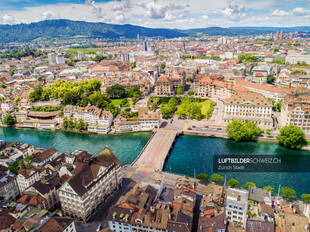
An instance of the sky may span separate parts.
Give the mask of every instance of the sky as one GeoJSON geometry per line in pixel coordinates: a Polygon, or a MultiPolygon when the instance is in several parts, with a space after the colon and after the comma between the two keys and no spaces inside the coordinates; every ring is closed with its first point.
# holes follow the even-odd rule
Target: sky
{"type": "Polygon", "coordinates": [[[213,26],[227,27],[236,26],[310,26],[310,0],[94,0],[0,0],[0,24],[11,24],[28,23],[51,19],[65,19],[118,24],[130,24],[155,28],[177,28],[181,29],[196,28],[201,28],[213,26]]]}

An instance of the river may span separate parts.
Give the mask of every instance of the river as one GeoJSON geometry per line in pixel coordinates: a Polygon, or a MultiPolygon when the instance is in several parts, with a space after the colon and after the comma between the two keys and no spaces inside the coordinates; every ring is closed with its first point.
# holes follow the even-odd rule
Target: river
{"type": "Polygon", "coordinates": [[[48,148],[53,147],[62,152],[69,153],[74,150],[83,150],[87,151],[91,154],[95,154],[97,153],[106,147],[110,148],[115,155],[121,160],[122,165],[129,164],[133,162],[148,141],[152,134],[148,132],[130,134],[112,135],[98,135],[82,134],[70,132],[27,129],[5,128],[0,128],[0,140],[4,140],[12,142],[22,142],[30,144],[34,144],[35,147],[48,148]]]}
{"type": "MultiPolygon", "coordinates": [[[[201,173],[212,174],[213,168],[213,155],[244,154],[277,155],[310,155],[310,151],[297,150],[290,150],[282,147],[275,143],[265,142],[237,142],[230,140],[219,138],[214,138],[195,136],[180,136],[177,140],[165,165],[164,170],[178,174],[183,174],[191,176],[194,176],[194,172],[197,174],[201,173]]],[[[234,178],[240,181],[242,187],[247,181],[255,182],[257,186],[262,187],[269,185],[275,188],[275,193],[277,193],[279,185],[294,188],[298,195],[305,193],[310,193],[310,173],[283,172],[268,172],[250,173],[219,173],[226,176],[227,180],[230,178],[234,178]]]]}
{"type": "MultiPolygon", "coordinates": [[[[141,133],[114,135],[90,135],[59,131],[45,131],[29,129],[0,128],[0,140],[15,141],[33,144],[37,147],[47,148],[54,147],[59,151],[68,153],[76,149],[85,150],[92,154],[95,154],[104,148],[108,146],[120,160],[123,165],[131,163],[139,154],[151,136],[151,133],[141,133]]],[[[239,143],[226,139],[195,136],[179,136],[165,164],[164,170],[174,173],[183,175],[194,176],[194,171],[196,174],[203,173],[211,174],[213,169],[213,156],[217,154],[285,154],[310,155],[310,151],[295,151],[286,149],[274,143],[262,142],[243,142],[239,143]]],[[[284,172],[286,173],[225,173],[227,179],[232,177],[237,179],[243,185],[248,181],[254,182],[260,187],[270,185],[274,187],[276,192],[279,185],[290,187],[295,189],[298,195],[305,193],[310,193],[309,187],[310,183],[310,173],[284,172]]]]}

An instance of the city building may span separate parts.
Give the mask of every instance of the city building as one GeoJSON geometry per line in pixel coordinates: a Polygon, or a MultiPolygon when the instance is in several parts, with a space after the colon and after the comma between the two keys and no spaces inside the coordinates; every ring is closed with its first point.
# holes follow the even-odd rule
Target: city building
{"type": "Polygon", "coordinates": [[[110,130],[111,125],[113,121],[113,115],[110,111],[106,111],[94,106],[79,107],[77,106],[67,105],[64,109],[64,116],[72,119],[77,121],[81,119],[82,120],[86,123],[88,124],[88,131],[96,133],[100,133],[105,134],[109,132],[110,130]]]}
{"type": "Polygon", "coordinates": [[[306,132],[306,133],[310,133],[310,95],[306,96],[300,96],[288,95],[283,101],[280,115],[279,120],[279,126],[283,127],[291,124],[300,128],[306,132]]]}
{"type": "Polygon", "coordinates": [[[76,232],[76,228],[75,225],[74,220],[68,217],[60,217],[56,216],[51,218],[42,225],[36,230],[34,231],[41,232],[53,232],[51,231],[58,232],[76,232]]]}
{"type": "Polygon", "coordinates": [[[15,199],[19,194],[19,190],[16,179],[16,176],[12,173],[5,167],[1,165],[0,166],[0,199],[5,201],[7,202],[15,199]]]}
{"type": "Polygon", "coordinates": [[[155,87],[155,95],[158,96],[172,96],[174,94],[172,84],[170,78],[166,76],[161,76],[157,81],[155,87]]]}
{"type": "Polygon", "coordinates": [[[18,172],[17,178],[17,182],[19,189],[20,193],[22,194],[25,190],[43,177],[44,177],[46,173],[46,169],[42,168],[43,169],[38,170],[33,167],[29,167],[31,168],[20,169],[18,172]]]}
{"type": "Polygon", "coordinates": [[[284,99],[286,95],[293,93],[293,89],[287,88],[281,88],[273,86],[255,83],[247,81],[240,79],[236,79],[235,82],[236,85],[239,86],[243,87],[249,90],[250,91],[261,94],[265,97],[268,98],[270,98],[276,101],[277,102],[280,100],[284,99]]]}
{"type": "Polygon", "coordinates": [[[166,76],[161,76],[157,81],[155,85],[155,95],[158,96],[170,96],[174,95],[176,91],[180,86],[184,89],[184,83],[185,85],[184,78],[185,77],[178,75],[164,75],[166,76]]]}
{"type": "Polygon", "coordinates": [[[120,185],[122,181],[120,170],[120,162],[114,154],[107,148],[93,156],[88,155],[83,161],[76,160],[74,174],[70,179],[61,186],[58,192],[62,210],[64,214],[86,222],[91,216],[91,215],[99,205],[107,199],[120,185]]]}
{"type": "Polygon", "coordinates": [[[120,198],[116,205],[110,208],[108,216],[108,224],[110,230],[118,232],[124,231],[129,232],[135,232],[139,231],[148,232],[167,232],[169,231],[188,232],[192,231],[192,223],[194,215],[193,213],[195,205],[196,195],[196,183],[185,177],[182,177],[177,180],[174,190],[165,188],[162,188],[162,184],[158,186],[153,184],[148,185],[136,186],[129,192],[120,198]]]}
{"type": "Polygon", "coordinates": [[[248,192],[249,191],[240,189],[228,188],[226,193],[226,197],[225,214],[227,221],[232,222],[244,228],[246,227],[248,208],[248,192]]]}
{"type": "Polygon", "coordinates": [[[239,92],[244,92],[248,91],[245,88],[237,86],[230,82],[225,82],[218,79],[221,77],[215,76],[201,76],[197,75],[195,79],[195,82],[199,81],[197,85],[196,83],[196,91],[195,95],[198,97],[207,98],[205,97],[211,98],[215,98],[219,99],[224,100],[231,97],[234,93],[239,92]]]}
{"type": "Polygon", "coordinates": [[[140,127],[142,131],[150,131],[156,128],[159,128],[162,119],[162,115],[160,111],[153,112],[149,111],[147,107],[143,108],[139,108],[138,115],[139,119],[140,127]]]}
{"type": "Polygon", "coordinates": [[[224,110],[223,119],[225,123],[229,123],[234,120],[247,121],[251,121],[255,123],[262,128],[273,128],[272,109],[272,103],[268,100],[261,94],[250,92],[246,93],[240,93],[236,94],[229,98],[224,101],[224,110]]]}

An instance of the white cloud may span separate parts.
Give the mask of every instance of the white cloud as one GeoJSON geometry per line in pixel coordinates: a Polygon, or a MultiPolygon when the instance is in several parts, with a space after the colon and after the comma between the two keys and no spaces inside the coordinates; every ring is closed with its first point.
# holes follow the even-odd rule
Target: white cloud
{"type": "MultiPolygon", "coordinates": [[[[282,17],[286,17],[287,26],[298,24],[301,25],[310,25],[310,20],[306,17],[310,10],[306,8],[296,7],[289,11],[274,8],[278,0],[217,0],[219,1],[210,0],[127,0],[103,2],[99,2],[91,0],[86,0],[84,4],[57,4],[33,7],[27,7],[19,11],[8,11],[0,13],[0,24],[9,23],[9,24],[20,23],[26,23],[48,19],[55,19],[62,18],[74,20],[83,20],[93,22],[101,22],[121,24],[132,24],[151,27],[180,28],[187,28],[213,26],[243,26],[268,25],[272,26],[283,25],[282,17]],[[273,10],[269,13],[265,13],[268,8],[273,10]]],[[[80,2],[84,2],[84,0],[79,0],[80,2]]]]}
{"type": "Polygon", "coordinates": [[[303,16],[308,15],[310,14],[310,10],[304,8],[298,7],[297,7],[293,9],[292,14],[296,16],[303,16]]]}
{"type": "Polygon", "coordinates": [[[2,14],[4,15],[0,15],[0,23],[3,24],[15,24],[15,19],[12,15],[6,14],[2,14]]]}
{"type": "Polygon", "coordinates": [[[223,16],[228,18],[231,20],[241,20],[239,19],[246,16],[245,11],[246,13],[246,9],[244,5],[238,1],[234,0],[229,0],[229,6],[224,9],[219,11],[223,16]]]}
{"type": "Polygon", "coordinates": [[[282,10],[277,9],[275,10],[270,14],[273,16],[286,16],[290,15],[290,13],[282,10]]]}
{"type": "Polygon", "coordinates": [[[46,11],[46,12],[41,13],[41,20],[46,20],[57,19],[57,17],[54,13],[50,11],[46,11]]]}

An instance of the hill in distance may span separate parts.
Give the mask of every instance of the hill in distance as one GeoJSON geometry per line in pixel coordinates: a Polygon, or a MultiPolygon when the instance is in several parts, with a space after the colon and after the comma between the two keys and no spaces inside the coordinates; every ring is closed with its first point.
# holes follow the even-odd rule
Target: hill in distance
{"type": "Polygon", "coordinates": [[[112,39],[126,38],[131,39],[137,38],[137,34],[146,37],[157,37],[172,38],[201,35],[228,35],[232,36],[241,35],[247,35],[262,34],[282,30],[285,32],[293,32],[297,31],[310,32],[310,27],[279,28],[271,27],[234,27],[228,28],[214,27],[195,29],[184,30],[172,29],[149,28],[127,24],[123,25],[100,23],[95,23],[80,21],[74,21],[61,19],[59,20],[49,20],[28,24],[6,25],[0,25],[0,40],[2,43],[15,42],[29,42],[39,38],[50,39],[54,38],[61,39],[76,37],[112,39]]]}

